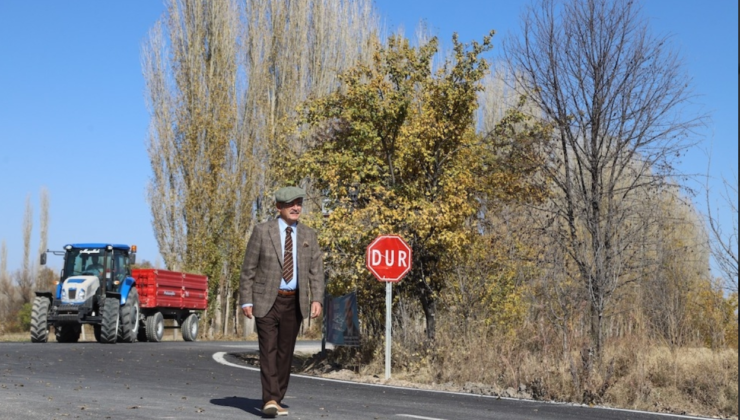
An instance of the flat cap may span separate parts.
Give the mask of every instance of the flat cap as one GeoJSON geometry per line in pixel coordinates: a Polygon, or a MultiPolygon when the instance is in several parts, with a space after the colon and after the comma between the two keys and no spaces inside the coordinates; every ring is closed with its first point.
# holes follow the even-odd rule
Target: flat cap
{"type": "Polygon", "coordinates": [[[275,198],[277,202],[282,203],[287,203],[299,198],[305,198],[306,194],[304,190],[298,187],[290,186],[281,188],[275,193],[275,198]]]}

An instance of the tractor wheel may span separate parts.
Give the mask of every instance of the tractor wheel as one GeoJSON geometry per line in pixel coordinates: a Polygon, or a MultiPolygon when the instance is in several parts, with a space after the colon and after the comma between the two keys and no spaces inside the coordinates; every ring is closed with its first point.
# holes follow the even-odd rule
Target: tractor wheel
{"type": "Polygon", "coordinates": [[[130,290],[128,298],[125,304],[120,307],[120,328],[119,341],[128,343],[132,343],[136,341],[139,327],[139,300],[136,288],[130,290]]]}
{"type": "Polygon", "coordinates": [[[197,338],[199,326],[198,324],[199,320],[197,314],[190,314],[185,320],[181,327],[182,336],[184,341],[195,341],[197,338]]]}
{"type": "Polygon", "coordinates": [[[101,311],[102,319],[102,323],[100,326],[100,342],[110,344],[116,343],[117,339],[119,324],[119,300],[115,298],[105,298],[103,307],[101,311]]]}
{"type": "Polygon", "coordinates": [[[81,331],[81,325],[77,324],[66,324],[68,325],[56,326],[55,329],[55,333],[57,342],[64,343],[74,343],[78,342],[80,337],[81,331]]]}
{"type": "Polygon", "coordinates": [[[160,342],[163,336],[164,326],[164,320],[163,315],[159,312],[154,313],[156,314],[146,317],[146,336],[148,341],[153,342],[160,342]]]}
{"type": "Polygon", "coordinates": [[[30,330],[31,334],[31,341],[35,343],[44,343],[48,342],[49,328],[47,321],[50,303],[49,299],[42,297],[35,297],[33,305],[31,319],[31,326],[30,330]]]}

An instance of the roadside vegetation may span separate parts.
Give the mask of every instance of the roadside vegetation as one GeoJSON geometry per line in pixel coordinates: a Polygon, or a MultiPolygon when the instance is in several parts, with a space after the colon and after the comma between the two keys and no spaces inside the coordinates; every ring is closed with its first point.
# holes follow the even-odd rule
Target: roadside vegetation
{"type": "MultiPolygon", "coordinates": [[[[380,381],[384,370],[385,287],[364,268],[365,248],[377,234],[399,234],[413,247],[412,271],[393,289],[393,380],[452,390],[682,414],[738,418],[738,355],[737,226],[717,226],[716,219],[698,212],[674,160],[700,141],[692,130],[707,122],[706,116],[683,113],[693,97],[691,82],[669,37],[653,35],[634,0],[537,1],[523,16],[521,37],[499,41],[493,32],[467,44],[454,37],[446,54],[437,39],[421,30],[416,40],[384,35],[370,0],[283,1],[279,0],[172,1],[144,44],[142,60],[151,119],[149,154],[153,171],[149,199],[160,252],[167,268],[209,275],[209,308],[200,325],[202,339],[239,339],[254,333],[238,311],[240,262],[253,225],[271,216],[271,194],[282,184],[306,187],[305,222],[318,229],[325,252],[327,291],[334,296],[357,292],[362,346],[338,349],[304,360],[303,371],[322,375],[351,372],[349,379],[380,381]],[[487,58],[494,46],[504,51],[500,63],[487,58]],[[711,259],[721,262],[721,277],[712,277],[711,259]]],[[[20,272],[8,274],[4,242],[0,252],[0,336],[23,341],[32,290],[54,284],[54,274],[34,266],[28,248],[20,272]]],[[[322,337],[316,322],[304,330],[304,339],[322,337]]],[[[728,205],[737,211],[737,196],[728,195],[728,205]]]]}

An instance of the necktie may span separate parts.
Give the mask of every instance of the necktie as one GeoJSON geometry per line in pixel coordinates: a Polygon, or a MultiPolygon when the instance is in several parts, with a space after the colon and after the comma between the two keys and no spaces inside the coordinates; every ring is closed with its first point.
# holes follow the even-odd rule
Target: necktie
{"type": "Polygon", "coordinates": [[[293,277],[293,248],[292,233],[292,229],[290,226],[286,228],[285,243],[284,253],[283,268],[282,276],[286,283],[290,282],[293,277]]]}

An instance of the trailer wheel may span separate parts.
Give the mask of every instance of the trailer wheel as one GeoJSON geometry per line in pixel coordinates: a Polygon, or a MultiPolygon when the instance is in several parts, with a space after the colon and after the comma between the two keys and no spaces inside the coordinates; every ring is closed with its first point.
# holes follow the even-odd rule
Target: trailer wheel
{"type": "Polygon", "coordinates": [[[57,326],[55,328],[55,333],[57,342],[64,343],[77,343],[79,340],[81,332],[81,325],[77,324],[67,324],[69,325],[57,326]]]}
{"type": "Polygon", "coordinates": [[[156,312],[156,313],[146,318],[146,336],[148,341],[153,342],[158,342],[162,340],[164,329],[164,321],[163,316],[160,312],[156,312]]]}
{"type": "Polygon", "coordinates": [[[197,338],[199,327],[198,323],[199,321],[197,314],[190,314],[183,323],[181,327],[182,336],[184,341],[195,341],[197,338]]]}
{"type": "Polygon", "coordinates": [[[46,343],[48,340],[49,328],[47,320],[50,303],[49,299],[42,297],[35,297],[32,309],[30,334],[31,332],[31,341],[35,343],[46,343]]]}
{"type": "Polygon", "coordinates": [[[139,327],[139,300],[136,288],[132,288],[129,293],[129,296],[126,302],[120,309],[120,341],[128,343],[132,343],[136,341],[139,327]]]}
{"type": "Polygon", "coordinates": [[[116,298],[105,298],[103,307],[101,312],[102,318],[102,323],[100,326],[100,343],[114,344],[117,340],[119,323],[119,300],[116,298]]]}

